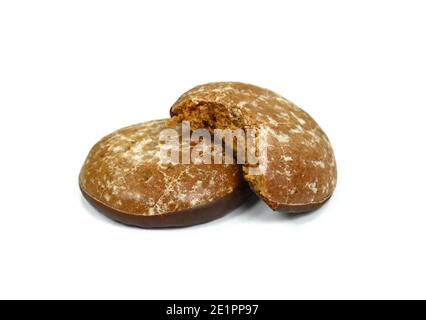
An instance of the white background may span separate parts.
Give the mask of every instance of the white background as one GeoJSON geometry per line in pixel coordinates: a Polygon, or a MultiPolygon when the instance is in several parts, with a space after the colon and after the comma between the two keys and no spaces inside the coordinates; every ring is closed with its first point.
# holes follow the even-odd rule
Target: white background
{"type": "Polygon", "coordinates": [[[0,298],[200,298],[278,298],[426,298],[426,212],[424,202],[426,187],[425,118],[426,110],[426,6],[424,1],[193,1],[157,1],[0,1],[0,200],[0,298]],[[338,162],[339,175],[338,186],[333,199],[320,210],[309,215],[291,216],[274,213],[261,202],[252,201],[223,219],[197,227],[174,230],[146,230],[121,226],[99,215],[82,200],[77,181],[79,170],[91,146],[104,135],[123,126],[148,120],[168,117],[168,109],[181,93],[200,83],[227,80],[248,82],[269,88],[285,96],[309,112],[321,125],[332,141],[338,162]]]}

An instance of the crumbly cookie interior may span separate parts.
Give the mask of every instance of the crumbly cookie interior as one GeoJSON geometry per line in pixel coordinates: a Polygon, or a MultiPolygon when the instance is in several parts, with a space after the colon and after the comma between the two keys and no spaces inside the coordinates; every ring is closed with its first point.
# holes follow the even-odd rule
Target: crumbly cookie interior
{"type": "MultiPolygon", "coordinates": [[[[247,127],[240,117],[230,114],[228,110],[218,103],[205,102],[195,104],[191,103],[187,104],[181,104],[178,108],[174,109],[174,115],[169,121],[169,125],[175,125],[184,121],[189,121],[191,125],[191,130],[194,130],[204,128],[213,133],[214,129],[229,129],[233,130],[238,129],[244,129],[247,127]]],[[[261,196],[264,200],[272,208],[278,207],[278,204],[267,200],[269,197],[264,186],[264,175],[252,175],[249,173],[250,167],[255,167],[258,165],[246,163],[243,166],[243,171],[245,179],[250,185],[254,192],[261,196]]],[[[255,144],[254,142],[256,156],[258,157],[260,152],[259,145],[259,137],[257,132],[255,144]]],[[[238,153],[235,143],[233,146],[234,154],[238,153]]]]}
{"type": "Polygon", "coordinates": [[[233,129],[244,128],[244,124],[238,116],[232,114],[222,105],[218,103],[206,102],[202,102],[198,103],[183,104],[174,110],[174,115],[169,122],[170,125],[174,125],[185,120],[190,121],[192,130],[193,129],[205,128],[211,131],[215,129],[233,129]]]}

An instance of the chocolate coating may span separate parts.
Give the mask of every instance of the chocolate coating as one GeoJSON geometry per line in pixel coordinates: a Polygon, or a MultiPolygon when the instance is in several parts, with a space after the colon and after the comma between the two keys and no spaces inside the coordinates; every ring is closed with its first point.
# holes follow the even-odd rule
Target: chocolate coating
{"type": "Polygon", "coordinates": [[[111,219],[126,225],[135,226],[145,228],[156,228],[183,227],[192,226],[212,221],[222,217],[238,207],[253,194],[247,186],[236,190],[232,193],[224,197],[209,203],[195,207],[175,212],[171,212],[159,215],[150,216],[144,215],[138,215],[126,213],[112,208],[94,199],[82,190],[82,193],[86,200],[101,213],[111,219]]]}

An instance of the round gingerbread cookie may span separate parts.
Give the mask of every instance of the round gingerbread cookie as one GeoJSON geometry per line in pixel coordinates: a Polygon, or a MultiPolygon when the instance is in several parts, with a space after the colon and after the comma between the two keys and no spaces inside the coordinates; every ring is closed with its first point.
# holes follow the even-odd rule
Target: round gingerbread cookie
{"type": "MultiPolygon", "coordinates": [[[[121,129],[101,139],[91,150],[82,168],[79,179],[80,187],[86,199],[108,217],[125,224],[148,228],[161,227],[179,227],[195,225],[213,220],[222,216],[239,206],[251,193],[249,188],[243,177],[242,169],[237,164],[200,164],[164,163],[161,150],[160,135],[164,129],[174,129],[181,135],[180,126],[167,128],[165,120],[158,120],[135,125],[121,129]]],[[[179,149],[180,157],[183,149],[178,147],[183,143],[179,142],[174,146],[179,149]]]]}
{"type": "Polygon", "coordinates": [[[336,186],[337,174],[336,164],[333,150],[328,137],[310,115],[285,98],[269,90],[248,84],[233,82],[219,82],[200,85],[183,94],[171,108],[172,123],[178,123],[184,120],[190,121],[193,129],[204,127],[212,129],[217,128],[243,129],[255,127],[264,139],[264,143],[257,145],[257,153],[266,155],[266,160],[263,166],[261,174],[251,174],[249,165],[244,166],[245,177],[255,192],[273,209],[292,213],[310,211],[319,207],[330,198],[336,186]]]}

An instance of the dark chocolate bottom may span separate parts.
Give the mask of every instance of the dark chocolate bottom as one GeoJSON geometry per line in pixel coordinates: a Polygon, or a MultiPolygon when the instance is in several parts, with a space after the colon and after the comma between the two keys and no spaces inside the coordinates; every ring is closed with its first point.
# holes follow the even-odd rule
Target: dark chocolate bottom
{"type": "Polygon", "coordinates": [[[82,193],[88,202],[93,206],[101,213],[111,219],[126,225],[135,226],[143,228],[158,228],[181,227],[186,227],[205,223],[222,217],[238,207],[253,194],[248,186],[244,186],[232,193],[218,200],[211,203],[184,210],[162,214],[149,216],[122,212],[113,208],[109,207],[88,195],[85,191],[81,189],[82,193]]]}
{"type": "Polygon", "coordinates": [[[327,198],[327,199],[320,203],[307,204],[303,205],[280,205],[275,211],[292,214],[307,213],[314,211],[318,209],[324,205],[331,197],[331,196],[327,198]]]}
{"type": "Polygon", "coordinates": [[[274,211],[282,213],[291,214],[299,214],[308,213],[316,210],[323,206],[330,199],[332,195],[330,195],[325,199],[321,202],[313,203],[301,204],[293,205],[295,204],[290,204],[278,203],[267,198],[258,192],[257,192],[255,187],[254,187],[253,183],[249,182],[249,185],[253,193],[259,196],[262,201],[265,202],[268,207],[274,211]]]}

